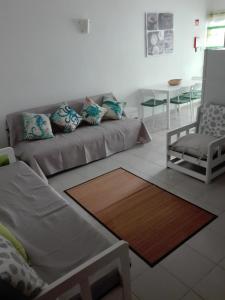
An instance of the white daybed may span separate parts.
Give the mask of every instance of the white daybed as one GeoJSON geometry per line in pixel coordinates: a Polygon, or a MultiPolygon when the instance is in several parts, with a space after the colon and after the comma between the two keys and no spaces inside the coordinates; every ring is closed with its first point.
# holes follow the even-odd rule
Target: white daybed
{"type": "Polygon", "coordinates": [[[72,294],[75,299],[83,299],[87,300],[96,299],[111,299],[112,295],[118,299],[131,300],[130,283],[130,271],[129,248],[127,243],[122,241],[112,244],[95,228],[85,220],[71,207],[66,202],[60,195],[29,167],[23,162],[19,161],[15,162],[12,149],[9,148],[0,152],[9,153],[11,164],[0,168],[0,196],[1,200],[0,211],[0,220],[8,229],[12,231],[23,244],[29,255],[31,260],[32,266],[38,274],[48,285],[34,300],[69,299],[65,296],[61,297],[64,293],[77,285],[81,286],[78,294],[72,294]],[[114,261],[113,270],[104,270],[107,265],[112,264],[114,261]],[[101,270],[101,276],[95,277],[91,282],[89,278],[94,276],[101,270]]]}

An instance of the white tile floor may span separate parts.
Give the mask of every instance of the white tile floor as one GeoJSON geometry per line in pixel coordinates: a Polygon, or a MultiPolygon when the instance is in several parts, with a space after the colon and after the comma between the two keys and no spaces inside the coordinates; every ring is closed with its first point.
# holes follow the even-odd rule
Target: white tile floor
{"type": "MultiPolygon", "coordinates": [[[[108,238],[112,240],[117,240],[113,236],[96,221],[73,202],[66,195],[63,191],[68,188],[111,170],[121,166],[146,179],[176,194],[181,197],[218,215],[217,219],[173,252],[157,265],[151,268],[136,255],[131,252],[132,268],[131,267],[132,289],[135,300],[174,300],[178,299],[187,300],[197,300],[201,299],[214,300],[225,300],[225,175],[220,177],[210,184],[206,185],[192,178],[178,173],[172,170],[167,169],[165,164],[166,144],[165,116],[162,114],[148,120],[148,125],[152,134],[152,142],[148,144],[139,146],[106,159],[92,163],[89,165],[72,170],[50,178],[49,183],[81,214],[90,222],[95,226],[108,238]]],[[[180,113],[172,112],[172,127],[177,127],[190,122],[189,108],[183,107],[180,113]]]]}

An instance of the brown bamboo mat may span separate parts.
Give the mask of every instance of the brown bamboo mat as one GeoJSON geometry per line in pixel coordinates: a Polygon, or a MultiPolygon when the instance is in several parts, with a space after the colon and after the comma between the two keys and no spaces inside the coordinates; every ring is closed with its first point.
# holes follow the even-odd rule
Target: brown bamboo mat
{"type": "Polygon", "coordinates": [[[66,190],[67,194],[119,238],[127,241],[132,249],[136,253],[152,266],[159,262],[163,258],[217,217],[215,215],[174,195],[139,177],[121,168],[119,168],[79,185],[66,190]]]}

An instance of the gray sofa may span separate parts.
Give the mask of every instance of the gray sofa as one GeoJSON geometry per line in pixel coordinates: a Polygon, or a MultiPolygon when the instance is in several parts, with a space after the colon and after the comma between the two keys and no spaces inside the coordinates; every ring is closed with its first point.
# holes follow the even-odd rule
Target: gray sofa
{"type": "MultiPolygon", "coordinates": [[[[0,168],[0,188],[1,204],[0,208],[1,222],[16,235],[18,239],[22,242],[30,257],[32,266],[41,278],[49,285],[37,299],[44,300],[61,299],[57,297],[74,285],[94,274],[99,271],[99,267],[105,265],[114,259],[122,259],[122,271],[126,265],[129,269],[128,246],[120,242],[112,245],[99,231],[86,221],[50,186],[46,183],[29,167],[23,162],[18,161],[9,165],[0,168]],[[128,249],[125,251],[124,245],[128,249]]],[[[95,276],[90,287],[93,299],[100,299],[111,291],[117,289],[122,284],[129,273],[127,268],[125,276],[114,268],[110,271],[101,272],[101,276],[95,276]]],[[[74,290],[72,294],[77,299],[81,299],[81,295],[74,290]]],[[[128,295],[118,299],[129,300],[131,296],[128,295]]],[[[121,290],[119,295],[125,295],[121,290]]],[[[128,285],[125,289],[129,290],[128,285]]]]}
{"type": "MultiPolygon", "coordinates": [[[[17,158],[24,161],[43,178],[74,167],[86,164],[93,161],[104,158],[118,152],[126,150],[138,143],[148,143],[151,139],[149,133],[142,121],[138,119],[129,119],[124,116],[122,120],[104,121],[98,126],[82,125],[77,128],[74,132],[68,134],[60,133],[55,134],[54,138],[46,140],[28,141],[23,141],[23,124],[21,115],[22,111],[9,114],[6,118],[7,126],[9,137],[10,146],[14,148],[17,158]]],[[[53,113],[58,107],[60,103],[56,104],[29,109],[24,111],[39,113],[53,113]]],[[[78,113],[82,110],[84,99],[77,99],[79,100],[68,101],[68,104],[75,109],[78,113]]],[[[114,97],[111,93],[91,97],[101,106],[104,95],[110,95],[114,97]]]]}

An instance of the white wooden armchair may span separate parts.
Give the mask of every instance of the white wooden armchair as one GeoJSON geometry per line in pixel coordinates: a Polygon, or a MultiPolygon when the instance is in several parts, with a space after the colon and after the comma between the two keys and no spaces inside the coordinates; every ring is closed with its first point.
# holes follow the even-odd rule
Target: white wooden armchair
{"type": "Polygon", "coordinates": [[[203,147],[206,149],[207,153],[201,153],[201,156],[193,155],[189,155],[190,152],[186,150],[184,144],[177,147],[177,142],[179,143],[183,134],[187,135],[186,136],[196,132],[198,128],[198,122],[193,123],[171,131],[167,135],[167,167],[171,168],[191,176],[208,183],[213,179],[221,174],[225,172],[225,154],[224,150],[225,140],[225,136],[220,138],[216,138],[209,136],[201,142],[201,135],[197,133],[195,137],[199,140],[200,144],[204,143],[203,147]]]}
{"type": "Polygon", "coordinates": [[[221,51],[215,50],[206,50],[205,54],[203,86],[202,104],[198,111],[196,122],[171,131],[167,133],[167,167],[171,168],[201,180],[207,183],[219,175],[225,172],[225,87],[224,83],[225,73],[225,50],[221,51]]]}

